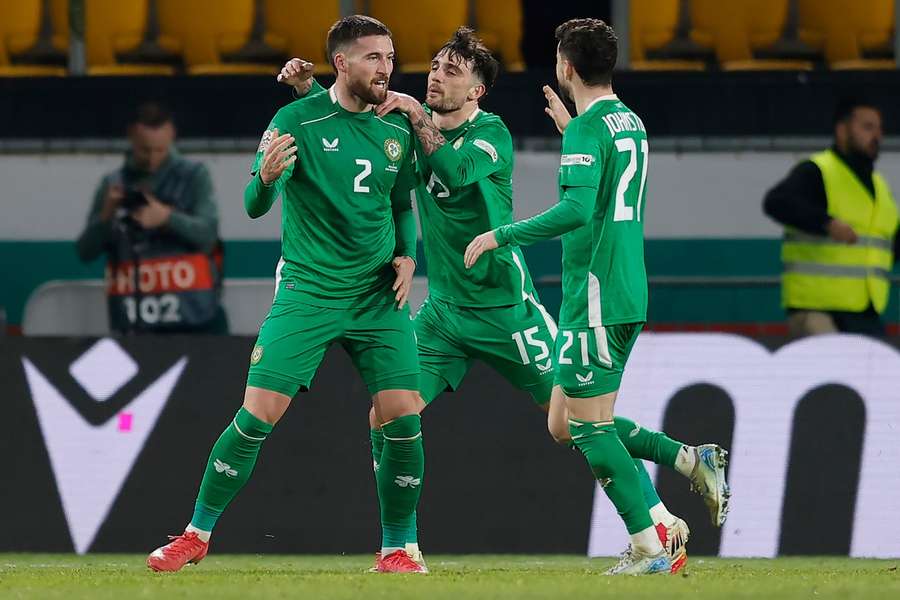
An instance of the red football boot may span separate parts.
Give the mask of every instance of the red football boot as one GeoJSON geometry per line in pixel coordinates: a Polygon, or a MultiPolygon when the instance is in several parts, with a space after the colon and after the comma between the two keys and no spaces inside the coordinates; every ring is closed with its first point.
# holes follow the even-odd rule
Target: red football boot
{"type": "Polygon", "coordinates": [[[410,557],[405,550],[400,549],[378,559],[376,568],[379,573],[415,573],[424,574],[428,572],[410,557]]]}
{"type": "Polygon", "coordinates": [[[196,532],[186,532],[178,536],[169,536],[170,543],[154,550],[147,558],[147,566],[154,571],[178,571],[187,563],[197,564],[207,555],[209,544],[200,540],[196,532]]]}

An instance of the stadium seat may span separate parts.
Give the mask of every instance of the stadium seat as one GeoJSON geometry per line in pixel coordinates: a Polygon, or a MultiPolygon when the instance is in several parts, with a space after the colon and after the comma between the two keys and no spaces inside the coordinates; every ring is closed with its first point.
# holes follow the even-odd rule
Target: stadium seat
{"type": "Polygon", "coordinates": [[[522,33],[522,9],[520,0],[475,0],[475,24],[479,35],[490,49],[498,55],[507,71],[516,72],[524,71],[525,67],[521,49],[522,33]]]}
{"type": "Polygon", "coordinates": [[[680,0],[632,0],[630,10],[630,68],[634,70],[705,70],[703,61],[672,59],[647,59],[647,51],[660,50],[674,39],[678,25],[680,10],[680,0]]]}
{"type": "Polygon", "coordinates": [[[0,77],[22,77],[63,76],[67,73],[63,67],[31,64],[13,64],[12,57],[33,47],[38,41],[40,35],[42,18],[42,0],[15,0],[13,1],[0,1],[0,77]]]}
{"type": "Polygon", "coordinates": [[[799,26],[798,35],[803,42],[824,52],[825,59],[831,69],[896,69],[896,59],[869,59],[864,56],[865,52],[889,52],[893,37],[894,15],[894,0],[858,0],[848,3],[837,0],[798,0],[799,26]]]}
{"type": "Polygon", "coordinates": [[[786,59],[754,59],[754,51],[772,46],[783,34],[788,17],[789,0],[736,0],[726,3],[716,0],[690,0],[691,24],[690,38],[697,44],[714,50],[722,70],[809,70],[813,68],[811,61],[786,59]]]}
{"type": "Polygon", "coordinates": [[[427,72],[430,68],[431,60],[436,52],[452,35],[459,26],[468,22],[467,16],[468,0],[419,0],[415,5],[415,10],[410,10],[410,5],[394,0],[369,0],[369,14],[385,23],[392,31],[400,69],[404,72],[427,72]]]}
{"type": "Polygon", "coordinates": [[[51,45],[60,52],[67,53],[69,48],[69,0],[49,0],[49,6],[51,26],[51,45]]]}
{"type": "Polygon", "coordinates": [[[246,45],[251,36],[254,20],[254,0],[218,0],[213,3],[204,0],[155,0],[160,31],[159,44],[167,50],[182,56],[189,74],[199,75],[242,74],[262,74],[275,75],[280,66],[246,62],[225,62],[223,55],[236,52],[246,45]]]}
{"type": "Polygon", "coordinates": [[[315,74],[327,74],[333,72],[326,51],[326,34],[331,25],[340,18],[340,6],[338,0],[317,1],[313,0],[264,0],[265,27],[266,31],[264,38],[265,43],[277,50],[291,57],[300,57],[315,63],[315,74]]]}
{"type": "Polygon", "coordinates": [[[133,51],[138,48],[144,39],[148,20],[148,0],[132,0],[128,2],[122,2],[118,0],[84,0],[85,12],[85,38],[87,74],[94,76],[138,75],[174,75],[174,68],[168,65],[156,64],[128,64],[120,61],[119,54],[133,51]]]}

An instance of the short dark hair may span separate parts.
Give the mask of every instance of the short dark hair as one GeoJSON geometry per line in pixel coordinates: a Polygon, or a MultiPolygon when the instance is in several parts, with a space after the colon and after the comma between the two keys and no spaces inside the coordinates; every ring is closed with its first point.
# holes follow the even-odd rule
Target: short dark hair
{"type": "Polygon", "coordinates": [[[613,29],[602,20],[594,18],[579,18],[569,20],[557,27],[555,35],[559,45],[559,51],[573,66],[576,72],[586,85],[608,85],[611,81],[612,72],[617,61],[618,39],[613,29]]]}
{"type": "Polygon", "coordinates": [[[327,33],[327,52],[333,69],[335,55],[343,49],[349,43],[366,36],[392,36],[391,32],[388,27],[376,19],[363,15],[352,15],[342,18],[333,24],[327,33]]]}
{"type": "Polygon", "coordinates": [[[167,123],[174,123],[172,112],[163,104],[156,101],[146,101],[139,104],[135,109],[129,124],[138,124],[153,128],[157,128],[162,126],[167,123]]]}
{"type": "Polygon", "coordinates": [[[452,38],[438,51],[438,55],[446,52],[449,58],[453,58],[472,63],[472,71],[484,85],[487,90],[491,89],[497,78],[499,71],[499,62],[470,27],[461,26],[455,32],[452,38]]]}
{"type": "Polygon", "coordinates": [[[880,108],[873,102],[867,98],[859,96],[848,96],[840,99],[837,104],[833,116],[833,125],[845,122],[851,117],[856,109],[861,107],[872,108],[880,112],[880,108]]]}

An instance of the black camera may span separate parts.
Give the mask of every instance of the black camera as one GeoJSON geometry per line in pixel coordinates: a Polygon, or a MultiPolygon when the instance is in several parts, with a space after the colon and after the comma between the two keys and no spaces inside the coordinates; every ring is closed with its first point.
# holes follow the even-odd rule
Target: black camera
{"type": "Polygon", "coordinates": [[[126,189],[123,199],[120,203],[120,206],[130,212],[135,210],[140,207],[148,204],[147,199],[142,189],[134,187],[130,187],[126,189]]]}

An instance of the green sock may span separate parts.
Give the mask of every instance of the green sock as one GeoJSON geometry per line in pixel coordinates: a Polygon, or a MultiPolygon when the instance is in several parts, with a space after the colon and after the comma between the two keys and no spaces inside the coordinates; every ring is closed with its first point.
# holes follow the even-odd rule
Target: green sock
{"type": "MultiPolygon", "coordinates": [[[[380,463],[384,447],[384,437],[381,429],[370,429],[370,438],[372,447],[373,463],[376,475],[376,489],[378,485],[378,479],[377,475],[378,467],[380,463]]],[[[406,543],[414,544],[418,544],[417,529],[417,523],[416,512],[413,512],[411,525],[406,537],[406,543]]]]}
{"type": "Polygon", "coordinates": [[[376,476],[381,510],[381,518],[383,535],[382,548],[403,548],[408,540],[410,531],[415,525],[414,515],[421,491],[424,468],[424,454],[421,431],[420,415],[407,415],[393,420],[383,425],[384,447],[376,476]]]}
{"type": "Polygon", "coordinates": [[[654,463],[674,468],[677,456],[683,445],[682,443],[671,439],[664,433],[646,429],[629,419],[622,417],[615,417],[614,421],[618,436],[628,452],[632,457],[648,460],[654,463]]]}
{"type": "Polygon", "coordinates": [[[642,460],[636,459],[635,458],[634,463],[637,470],[641,489],[644,499],[648,507],[652,507],[662,502],[644,465],[642,460]]]}
{"type": "Polygon", "coordinates": [[[249,479],[256,462],[259,451],[263,442],[272,430],[273,426],[257,418],[241,406],[231,424],[225,429],[213,446],[203,477],[191,521],[192,526],[203,531],[211,531],[224,510],[238,492],[249,479]]]}
{"type": "Polygon", "coordinates": [[[576,445],[585,456],[595,477],[600,483],[625,524],[629,534],[634,534],[654,526],[641,490],[641,486],[634,462],[619,439],[615,425],[611,422],[602,423],[581,421],[569,418],[569,430],[576,445]]]}
{"type": "MultiPolygon", "coordinates": [[[[373,465],[376,475],[378,470],[378,465],[380,464],[384,446],[384,437],[381,429],[370,429],[370,435],[371,447],[373,459],[373,465]]],[[[377,476],[376,478],[376,484],[377,482],[377,476]]]]}

